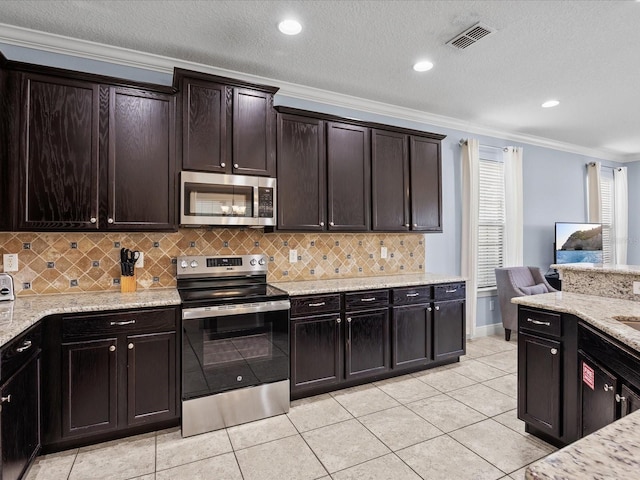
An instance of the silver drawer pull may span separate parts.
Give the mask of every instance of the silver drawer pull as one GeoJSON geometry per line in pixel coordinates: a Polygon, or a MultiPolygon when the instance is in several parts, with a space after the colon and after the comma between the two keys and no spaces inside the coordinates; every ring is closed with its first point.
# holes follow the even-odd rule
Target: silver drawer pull
{"type": "Polygon", "coordinates": [[[111,321],[110,324],[112,326],[122,326],[136,323],[136,320],[129,320],[127,321],[111,321]]]}
{"type": "Polygon", "coordinates": [[[456,289],[448,289],[444,291],[447,293],[455,293],[457,291],[457,287],[456,289]]]}
{"type": "Polygon", "coordinates": [[[372,297],[368,298],[363,298],[362,297],[361,302],[368,302],[375,301],[376,299],[375,297],[372,297]]]}
{"type": "Polygon", "coordinates": [[[558,352],[559,351],[555,348],[551,348],[550,352],[552,355],[556,355],[558,352]]]}
{"type": "Polygon", "coordinates": [[[603,390],[606,392],[615,390],[614,389],[614,387],[610,385],[606,384],[603,386],[603,390]]]}
{"type": "Polygon", "coordinates": [[[22,345],[22,346],[16,348],[16,352],[19,353],[21,353],[31,348],[32,344],[31,340],[25,340],[22,345]]]}
{"type": "Polygon", "coordinates": [[[11,394],[10,394],[5,397],[0,397],[0,403],[11,403],[11,394]]]}
{"type": "Polygon", "coordinates": [[[405,297],[415,297],[419,296],[419,293],[409,293],[405,295],[407,296],[405,297]]]}
{"type": "Polygon", "coordinates": [[[549,322],[545,322],[537,320],[531,319],[532,318],[527,318],[527,322],[534,323],[532,324],[538,325],[542,325],[549,326],[552,324],[549,322]]]}
{"type": "Polygon", "coordinates": [[[336,323],[339,324],[341,323],[341,319],[339,316],[336,320],[336,323]]]}
{"type": "Polygon", "coordinates": [[[308,306],[311,307],[315,307],[324,306],[325,304],[325,302],[320,302],[316,303],[309,303],[308,306]]]}
{"type": "Polygon", "coordinates": [[[615,397],[616,402],[620,403],[625,402],[626,402],[626,397],[622,396],[618,394],[616,394],[615,397]]]}

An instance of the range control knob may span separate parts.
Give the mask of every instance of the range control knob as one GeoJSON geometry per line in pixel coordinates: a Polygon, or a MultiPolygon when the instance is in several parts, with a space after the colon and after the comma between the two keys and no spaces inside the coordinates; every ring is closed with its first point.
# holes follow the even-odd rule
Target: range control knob
{"type": "Polygon", "coordinates": [[[196,260],[192,260],[190,264],[191,268],[196,268],[198,266],[198,262],[196,260]]]}
{"type": "Polygon", "coordinates": [[[261,265],[262,266],[266,264],[266,262],[265,258],[260,258],[258,262],[260,266],[261,265]]]}
{"type": "Polygon", "coordinates": [[[251,259],[250,261],[250,265],[253,266],[255,266],[257,263],[256,259],[251,259]]]}
{"type": "Polygon", "coordinates": [[[184,269],[188,267],[188,262],[186,260],[182,260],[180,264],[181,268],[183,268],[184,269]]]}

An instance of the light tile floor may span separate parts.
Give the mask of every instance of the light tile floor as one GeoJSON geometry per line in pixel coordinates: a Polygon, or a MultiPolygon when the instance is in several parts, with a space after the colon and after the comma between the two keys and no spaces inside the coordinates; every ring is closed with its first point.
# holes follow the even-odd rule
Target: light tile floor
{"type": "Polygon", "coordinates": [[[523,424],[516,416],[516,378],[517,346],[514,338],[508,343],[496,335],[467,342],[467,354],[459,363],[293,402],[289,414],[183,439],[178,428],[39,457],[28,474],[28,480],[88,479],[141,480],[193,480],[202,479],[241,480],[372,479],[407,480],[524,479],[525,466],[555,451],[553,447],[525,433],[523,424]]]}

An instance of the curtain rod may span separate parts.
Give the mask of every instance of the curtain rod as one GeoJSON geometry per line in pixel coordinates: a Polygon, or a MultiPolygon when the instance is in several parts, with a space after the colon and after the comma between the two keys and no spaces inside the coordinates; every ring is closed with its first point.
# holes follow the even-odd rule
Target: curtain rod
{"type": "MultiPolygon", "coordinates": [[[[622,169],[622,167],[614,167],[603,165],[599,166],[602,168],[607,168],[609,169],[621,171],[622,169]]],[[[589,162],[589,163],[585,165],[589,166],[595,166],[596,164],[596,162],[589,162]]]]}
{"type": "MultiPolygon", "coordinates": [[[[494,146],[490,145],[480,144],[481,147],[497,149],[499,150],[506,151],[508,150],[508,147],[504,147],[494,146]]],[[[467,140],[465,139],[460,139],[459,144],[459,146],[467,145],[467,140]]]]}

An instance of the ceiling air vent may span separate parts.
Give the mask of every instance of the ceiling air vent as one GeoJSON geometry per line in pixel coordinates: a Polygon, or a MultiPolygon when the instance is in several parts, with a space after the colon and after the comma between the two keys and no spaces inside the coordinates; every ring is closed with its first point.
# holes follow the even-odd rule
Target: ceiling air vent
{"type": "Polygon", "coordinates": [[[466,30],[447,42],[448,45],[458,49],[464,49],[474,44],[481,39],[495,32],[495,29],[481,23],[478,23],[466,30]]]}

